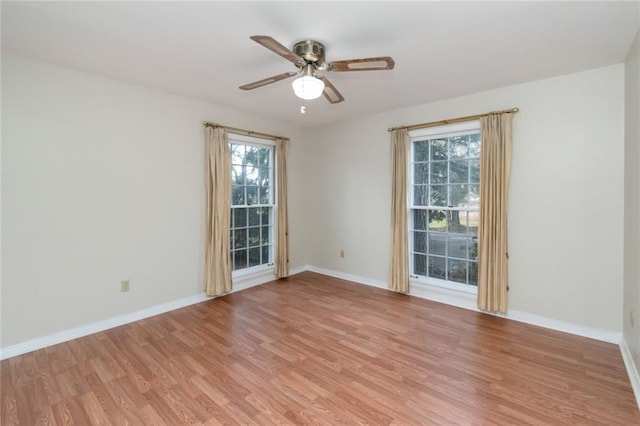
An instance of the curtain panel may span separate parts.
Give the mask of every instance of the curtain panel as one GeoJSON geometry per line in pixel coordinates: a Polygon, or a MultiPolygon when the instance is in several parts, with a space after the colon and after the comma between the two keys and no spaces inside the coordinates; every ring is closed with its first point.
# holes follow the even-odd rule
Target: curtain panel
{"type": "Polygon", "coordinates": [[[206,191],[206,220],[204,285],[206,294],[210,296],[216,296],[232,291],[232,272],[230,246],[231,208],[231,154],[225,129],[217,127],[205,126],[206,136],[206,179],[205,183],[206,191]]]}
{"type": "Polygon", "coordinates": [[[289,145],[289,140],[282,138],[276,139],[276,147],[275,151],[276,157],[276,191],[277,209],[276,228],[275,251],[275,275],[279,278],[283,278],[289,276],[289,246],[288,223],[287,190],[287,169],[286,164],[289,145]]]}
{"type": "Polygon", "coordinates": [[[391,131],[392,198],[391,208],[391,256],[388,287],[396,292],[409,293],[408,226],[408,200],[407,196],[408,184],[409,135],[407,129],[399,129],[391,131]]]}
{"type": "Polygon", "coordinates": [[[508,259],[507,234],[507,209],[512,150],[512,114],[508,113],[491,114],[481,119],[480,202],[480,220],[478,232],[478,308],[486,311],[507,313],[508,259]]]}

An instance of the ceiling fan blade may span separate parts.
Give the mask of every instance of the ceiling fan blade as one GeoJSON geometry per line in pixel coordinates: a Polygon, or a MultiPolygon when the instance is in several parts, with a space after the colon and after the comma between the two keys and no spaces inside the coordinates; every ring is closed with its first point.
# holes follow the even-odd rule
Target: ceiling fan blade
{"type": "Polygon", "coordinates": [[[327,78],[326,76],[323,76],[322,79],[325,85],[323,92],[326,99],[332,104],[338,103],[344,101],[344,98],[340,92],[333,85],[327,78]]]}
{"type": "Polygon", "coordinates": [[[371,58],[355,59],[349,60],[335,61],[331,62],[334,71],[340,72],[347,71],[357,71],[380,70],[389,70],[394,68],[395,64],[394,60],[390,57],[373,57],[371,58]]]}
{"type": "Polygon", "coordinates": [[[262,35],[257,35],[253,36],[250,36],[250,39],[256,42],[275,53],[296,64],[305,61],[303,59],[271,37],[262,35]]]}
{"type": "Polygon", "coordinates": [[[238,87],[243,90],[251,90],[288,78],[294,76],[298,74],[297,72],[288,72],[267,78],[238,87]]]}

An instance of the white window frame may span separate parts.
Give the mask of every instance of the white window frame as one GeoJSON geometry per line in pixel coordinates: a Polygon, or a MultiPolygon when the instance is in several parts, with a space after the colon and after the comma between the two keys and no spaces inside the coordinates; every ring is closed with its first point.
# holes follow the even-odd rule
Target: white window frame
{"type": "MultiPolygon", "coordinates": [[[[231,144],[239,144],[263,148],[268,147],[270,150],[270,156],[271,172],[270,176],[271,188],[271,204],[266,204],[235,206],[244,208],[255,207],[271,207],[271,213],[269,218],[270,224],[270,233],[269,240],[271,249],[269,255],[270,258],[268,263],[236,270],[232,270],[232,278],[240,278],[275,271],[274,262],[275,248],[275,244],[277,208],[276,185],[275,179],[276,175],[275,170],[276,165],[275,158],[275,148],[276,144],[274,140],[233,133],[229,132],[228,137],[229,149],[231,149],[231,144]]],[[[233,246],[229,248],[232,258],[232,269],[233,267],[233,246]]],[[[231,208],[232,220],[233,222],[233,211],[234,207],[232,203],[231,208]]],[[[234,229],[232,224],[232,230],[234,229]]]]}
{"type": "MultiPolygon", "coordinates": [[[[438,287],[459,292],[473,294],[477,294],[477,286],[425,276],[420,276],[413,274],[414,251],[413,230],[412,222],[413,220],[413,201],[414,193],[413,189],[414,181],[414,142],[425,138],[442,137],[451,137],[479,133],[481,128],[479,119],[472,121],[412,130],[409,131],[410,147],[408,174],[408,218],[407,218],[409,226],[408,235],[408,244],[410,281],[417,284],[438,287]]],[[[439,207],[438,210],[448,210],[449,208],[443,208],[439,207]]]]}

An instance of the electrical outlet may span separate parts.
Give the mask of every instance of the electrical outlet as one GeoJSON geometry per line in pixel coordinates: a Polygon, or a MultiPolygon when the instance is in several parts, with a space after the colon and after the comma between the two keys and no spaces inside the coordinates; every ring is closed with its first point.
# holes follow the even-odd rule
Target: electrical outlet
{"type": "Polygon", "coordinates": [[[121,283],[121,292],[128,292],[130,288],[130,284],[129,280],[122,280],[121,283]]]}
{"type": "Polygon", "coordinates": [[[343,258],[344,258],[344,251],[342,248],[340,251],[340,257],[343,258]]]}

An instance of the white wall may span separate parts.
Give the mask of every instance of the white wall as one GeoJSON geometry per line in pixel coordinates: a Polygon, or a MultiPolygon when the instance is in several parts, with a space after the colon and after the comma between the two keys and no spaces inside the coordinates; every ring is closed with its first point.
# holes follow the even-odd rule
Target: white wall
{"type": "Polygon", "coordinates": [[[640,30],[636,36],[628,56],[625,69],[625,162],[625,192],[624,255],[624,284],[623,335],[635,363],[636,371],[640,372],[640,205],[640,30]],[[635,325],[630,324],[632,311],[635,318],[635,325]]]}
{"type": "Polygon", "coordinates": [[[510,211],[510,308],[554,319],[610,331],[621,331],[623,231],[624,69],[623,64],[366,117],[306,131],[263,118],[8,55],[2,55],[2,347],[201,293],[204,200],[202,119],[292,137],[289,166],[291,266],[295,268],[306,264],[381,281],[388,279],[390,200],[389,136],[386,128],[512,107],[522,108],[514,119],[514,151],[510,211]],[[119,293],[120,279],[131,279],[131,292],[119,293]],[[339,249],[345,249],[345,258],[339,258],[339,249]]]}
{"type": "Polygon", "coordinates": [[[514,118],[514,148],[509,210],[510,278],[509,308],[578,325],[616,332],[621,332],[622,287],[624,103],[624,66],[620,64],[598,69],[389,112],[340,123],[310,132],[304,144],[305,158],[309,159],[303,178],[308,186],[305,218],[315,225],[306,227],[309,260],[317,267],[386,282],[388,270],[390,226],[390,171],[388,127],[431,121],[514,107],[522,109],[514,118]],[[338,257],[342,247],[345,251],[345,258],[338,257]]]}
{"type": "MultiPolygon", "coordinates": [[[[298,148],[299,130],[273,121],[179,97],[3,54],[2,59],[2,321],[2,347],[202,293],[204,214],[204,141],[203,120],[292,137],[290,174],[301,174],[298,148]],[[121,279],[131,279],[131,292],[120,293],[121,279]]],[[[293,178],[289,183],[291,228],[291,267],[304,265],[306,261],[298,236],[301,223],[296,193],[301,188],[293,178]]]]}

